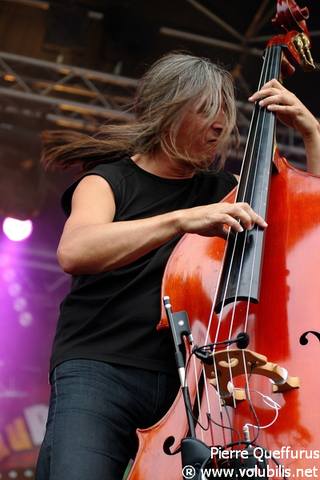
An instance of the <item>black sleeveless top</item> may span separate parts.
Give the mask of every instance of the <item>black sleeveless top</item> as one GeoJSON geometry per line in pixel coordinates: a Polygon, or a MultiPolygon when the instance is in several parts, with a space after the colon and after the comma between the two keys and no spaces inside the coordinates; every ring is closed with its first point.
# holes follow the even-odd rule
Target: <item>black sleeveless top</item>
{"type": "MultiPolygon", "coordinates": [[[[65,360],[79,358],[98,360],[153,370],[171,372],[175,370],[175,364],[170,330],[157,332],[156,327],[159,320],[161,304],[160,293],[162,276],[169,256],[181,236],[177,235],[168,242],[152,251],[130,264],[114,270],[94,275],[82,275],[73,277],[71,290],[60,306],[60,315],[54,341],[50,369],[54,367],[65,360]]],[[[215,174],[211,172],[200,172],[189,179],[166,179],[147,172],[136,165],[128,155],[114,161],[98,165],[84,175],[99,175],[107,181],[113,190],[116,206],[115,221],[140,219],[165,213],[169,211],[218,202],[237,184],[236,179],[229,173],[221,171],[215,174]]],[[[70,214],[72,195],[81,178],[67,189],[62,198],[62,205],[67,215],[70,214]]]]}

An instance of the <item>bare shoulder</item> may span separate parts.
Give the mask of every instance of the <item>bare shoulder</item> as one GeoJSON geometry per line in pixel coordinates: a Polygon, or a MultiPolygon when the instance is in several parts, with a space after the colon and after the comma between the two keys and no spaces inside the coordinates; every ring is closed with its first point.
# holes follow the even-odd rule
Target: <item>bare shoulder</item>
{"type": "Polygon", "coordinates": [[[77,227],[83,225],[95,224],[112,222],[116,209],[114,195],[111,187],[105,179],[98,175],[87,175],[80,181],[75,190],[72,197],[72,201],[71,214],[66,223],[68,229],[77,227]]]}
{"type": "Polygon", "coordinates": [[[113,200],[114,203],[114,195],[111,187],[109,183],[100,175],[91,174],[84,177],[78,184],[73,194],[72,201],[72,208],[77,202],[82,201],[89,202],[98,197],[102,200],[108,201],[113,200]]]}

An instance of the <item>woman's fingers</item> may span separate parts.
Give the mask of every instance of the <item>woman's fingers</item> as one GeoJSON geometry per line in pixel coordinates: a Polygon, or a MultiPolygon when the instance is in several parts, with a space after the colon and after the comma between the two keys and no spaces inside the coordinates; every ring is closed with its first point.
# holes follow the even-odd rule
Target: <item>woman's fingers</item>
{"type": "Polygon", "coordinates": [[[318,123],[316,119],[313,115],[299,99],[291,92],[284,87],[275,78],[265,84],[261,89],[253,94],[248,100],[252,102],[258,102],[261,107],[264,107],[277,114],[277,118],[283,123],[288,126],[294,128],[301,133],[302,136],[305,137],[315,132],[318,127],[318,123]]]}
{"type": "Polygon", "coordinates": [[[246,230],[252,229],[256,224],[264,229],[267,225],[264,219],[251,208],[248,203],[242,202],[238,202],[234,204],[225,202],[224,202],[182,210],[179,215],[180,225],[180,231],[184,233],[196,233],[201,235],[210,236],[218,235],[225,238],[229,226],[234,233],[240,233],[246,230]]]}
{"type": "Polygon", "coordinates": [[[212,215],[212,223],[218,223],[223,224],[229,226],[235,232],[241,233],[244,229],[248,230],[252,229],[254,225],[258,225],[263,228],[267,227],[267,224],[264,219],[253,210],[248,203],[242,202],[237,202],[239,203],[231,204],[225,203],[221,204],[217,204],[213,210],[212,215]],[[217,207],[220,208],[220,212],[217,212],[217,207]]]}
{"type": "Polygon", "coordinates": [[[220,213],[222,214],[216,214],[213,218],[213,220],[214,224],[218,224],[222,226],[226,225],[230,227],[233,231],[241,233],[244,230],[239,220],[230,214],[224,213],[225,214],[220,213]]]}
{"type": "Polygon", "coordinates": [[[285,89],[280,90],[275,88],[271,88],[267,89],[263,89],[255,93],[251,98],[250,96],[250,101],[254,102],[258,102],[260,106],[265,106],[271,103],[279,104],[292,105],[299,104],[300,102],[295,95],[291,92],[285,89]]]}
{"type": "Polygon", "coordinates": [[[254,102],[258,100],[262,99],[270,95],[272,95],[278,92],[280,93],[283,92],[287,92],[293,95],[291,91],[290,93],[278,80],[274,79],[272,79],[272,80],[263,85],[260,90],[259,90],[249,97],[249,101],[254,102]]]}
{"type": "Polygon", "coordinates": [[[256,224],[264,228],[268,225],[263,218],[252,209],[248,203],[243,202],[239,202],[234,204],[234,210],[235,208],[234,214],[240,221],[241,225],[247,229],[251,229],[256,224]]]}

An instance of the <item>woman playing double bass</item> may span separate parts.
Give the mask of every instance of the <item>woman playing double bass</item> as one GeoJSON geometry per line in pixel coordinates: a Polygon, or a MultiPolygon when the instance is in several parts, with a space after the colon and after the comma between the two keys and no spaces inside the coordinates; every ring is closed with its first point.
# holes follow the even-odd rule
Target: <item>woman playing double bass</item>
{"type": "MultiPolygon", "coordinates": [[[[125,125],[111,125],[102,127],[98,135],[92,138],[77,134],[48,133],[45,142],[45,165],[65,167],[82,164],[83,175],[63,194],[62,203],[67,218],[58,249],[58,259],[62,269],[73,276],[71,290],[62,303],[50,364],[51,398],[45,437],[41,448],[36,475],[37,480],[120,480],[130,459],[135,457],[137,449],[136,429],[150,426],[160,419],[169,408],[177,392],[178,384],[170,331],[156,331],[160,313],[160,288],[165,265],[172,250],[184,233],[225,237],[229,228],[235,232],[251,229],[255,223],[264,229],[268,225],[247,203],[218,203],[237,183],[234,176],[223,170],[223,162],[235,127],[236,115],[232,77],[224,70],[208,60],[185,54],[173,53],[160,58],[141,79],[135,102],[135,120],[125,125]]],[[[281,121],[300,132],[305,145],[308,171],[320,176],[320,131],[318,121],[299,100],[276,80],[271,80],[249,99],[274,112],[281,121]]]]}

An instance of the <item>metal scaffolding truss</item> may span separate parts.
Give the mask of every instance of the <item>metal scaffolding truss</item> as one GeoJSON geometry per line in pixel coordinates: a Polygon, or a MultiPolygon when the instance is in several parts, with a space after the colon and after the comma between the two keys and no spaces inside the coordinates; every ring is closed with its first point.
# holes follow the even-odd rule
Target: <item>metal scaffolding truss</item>
{"type": "Polygon", "coordinates": [[[22,56],[4,52],[0,52],[0,94],[2,111],[13,114],[45,119],[49,123],[70,128],[94,131],[99,124],[108,120],[121,122],[133,118],[131,113],[124,111],[132,100],[137,85],[137,81],[133,79],[86,69],[22,56]]]}
{"type": "MultiPolygon", "coordinates": [[[[38,120],[38,128],[47,128],[52,125],[90,132],[94,132],[100,124],[109,121],[123,122],[133,118],[133,114],[128,111],[128,107],[132,102],[137,86],[137,80],[113,74],[109,74],[87,69],[0,52],[0,108],[3,120],[8,115],[11,119],[12,124],[16,118],[17,125],[24,118],[28,120],[38,120]]],[[[301,157],[304,153],[299,136],[293,131],[279,127],[278,132],[282,154],[290,156],[291,160],[301,163],[301,157]]],[[[250,120],[252,106],[246,102],[237,102],[239,117],[238,123],[241,135],[241,145],[245,145],[245,136],[250,120]]],[[[241,157],[241,149],[235,156],[241,157]]]]}

